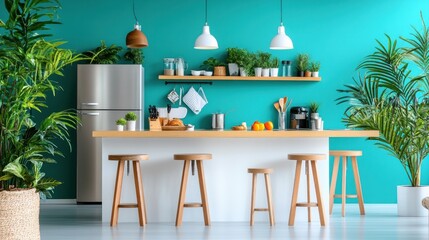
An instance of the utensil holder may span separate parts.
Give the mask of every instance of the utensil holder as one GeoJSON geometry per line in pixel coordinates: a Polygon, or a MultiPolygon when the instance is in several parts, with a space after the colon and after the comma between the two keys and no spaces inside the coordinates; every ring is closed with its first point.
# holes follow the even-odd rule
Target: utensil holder
{"type": "Polygon", "coordinates": [[[158,118],[154,120],[153,121],[150,117],[149,119],[149,127],[150,131],[160,131],[162,130],[161,125],[161,120],[162,119],[158,118]]]}
{"type": "Polygon", "coordinates": [[[279,112],[278,115],[278,130],[285,130],[286,128],[286,112],[279,112]]]}

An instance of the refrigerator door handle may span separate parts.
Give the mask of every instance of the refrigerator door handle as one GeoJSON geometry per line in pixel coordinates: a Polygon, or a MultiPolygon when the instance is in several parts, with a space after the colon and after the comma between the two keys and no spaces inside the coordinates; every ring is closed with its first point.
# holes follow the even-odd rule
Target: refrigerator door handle
{"type": "Polygon", "coordinates": [[[101,114],[97,112],[93,112],[91,113],[81,113],[82,115],[93,116],[98,116],[101,114]]]}
{"type": "Polygon", "coordinates": [[[81,103],[82,105],[91,106],[97,106],[100,104],[96,102],[91,102],[89,103],[81,103]]]}

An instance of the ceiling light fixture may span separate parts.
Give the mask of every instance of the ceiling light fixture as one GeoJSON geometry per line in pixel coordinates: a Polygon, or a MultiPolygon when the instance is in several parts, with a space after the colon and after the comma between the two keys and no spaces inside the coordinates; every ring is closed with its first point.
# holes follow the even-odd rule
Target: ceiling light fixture
{"type": "Polygon", "coordinates": [[[207,20],[207,0],[205,2],[205,24],[203,27],[203,31],[201,35],[199,35],[195,42],[194,47],[196,49],[208,50],[211,49],[218,49],[218,45],[217,41],[214,36],[210,34],[210,31],[207,20]]]}
{"type": "Polygon", "coordinates": [[[134,26],[134,30],[133,30],[127,34],[126,39],[126,46],[129,48],[143,48],[148,46],[148,42],[147,38],[143,32],[141,30],[141,26],[138,21],[135,12],[135,1],[133,1],[133,12],[136,23],[134,26]]]}
{"type": "Polygon", "coordinates": [[[280,0],[280,10],[281,22],[279,27],[278,28],[278,34],[271,40],[270,49],[277,50],[282,50],[293,49],[293,45],[292,41],[289,36],[288,37],[285,33],[285,27],[283,26],[282,5],[282,0],[280,0]]]}

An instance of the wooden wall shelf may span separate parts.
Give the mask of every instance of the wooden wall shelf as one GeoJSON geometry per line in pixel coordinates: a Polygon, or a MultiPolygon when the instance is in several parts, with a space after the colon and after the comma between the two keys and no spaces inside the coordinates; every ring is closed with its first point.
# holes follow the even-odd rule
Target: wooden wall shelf
{"type": "Polygon", "coordinates": [[[158,79],[161,80],[176,81],[193,80],[216,81],[307,81],[311,82],[312,81],[314,82],[321,81],[321,77],[256,77],[252,76],[252,77],[229,76],[177,76],[159,75],[158,79]]]}

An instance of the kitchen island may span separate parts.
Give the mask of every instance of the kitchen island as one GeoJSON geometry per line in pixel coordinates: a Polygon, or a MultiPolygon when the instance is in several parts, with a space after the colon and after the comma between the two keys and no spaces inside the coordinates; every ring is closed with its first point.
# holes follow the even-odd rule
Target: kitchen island
{"type": "MultiPolygon", "coordinates": [[[[329,154],[329,137],[379,137],[378,131],[344,130],[325,130],[321,131],[303,130],[269,131],[231,131],[197,130],[195,131],[94,131],[93,136],[101,140],[102,190],[102,222],[110,222],[110,217],[117,162],[107,160],[109,154],[122,154],[145,153],[150,155],[150,160],[141,162],[144,189],[147,211],[148,222],[169,222],[173,223],[175,219],[183,162],[173,160],[173,154],[180,153],[213,153],[213,159],[204,161],[205,174],[211,221],[249,221],[251,186],[251,175],[246,172],[248,167],[262,167],[273,168],[272,180],[273,202],[276,222],[287,222],[289,215],[295,168],[295,162],[286,160],[289,153],[316,153],[329,154]]],[[[319,180],[322,193],[325,215],[328,216],[329,196],[329,159],[325,161],[318,161],[319,180]]],[[[133,176],[125,174],[121,201],[126,203],[135,202],[133,176]]],[[[197,176],[191,175],[188,184],[186,202],[200,202],[197,176]]],[[[187,208],[184,212],[183,221],[199,221],[203,226],[203,216],[201,208],[187,208]]],[[[119,215],[119,222],[138,222],[136,209],[121,209],[119,215]]],[[[258,181],[256,207],[265,207],[266,202],[263,181],[258,181]]],[[[300,224],[307,221],[307,208],[298,208],[295,224],[300,224]]],[[[301,175],[301,182],[298,201],[306,201],[305,175],[301,175]]],[[[268,221],[267,213],[257,213],[254,221],[268,221]]],[[[313,222],[318,222],[317,208],[312,208],[313,222]]],[[[311,196],[312,200],[317,199],[313,190],[311,196]]],[[[353,146],[344,146],[343,149],[353,149],[353,146]]]]}

